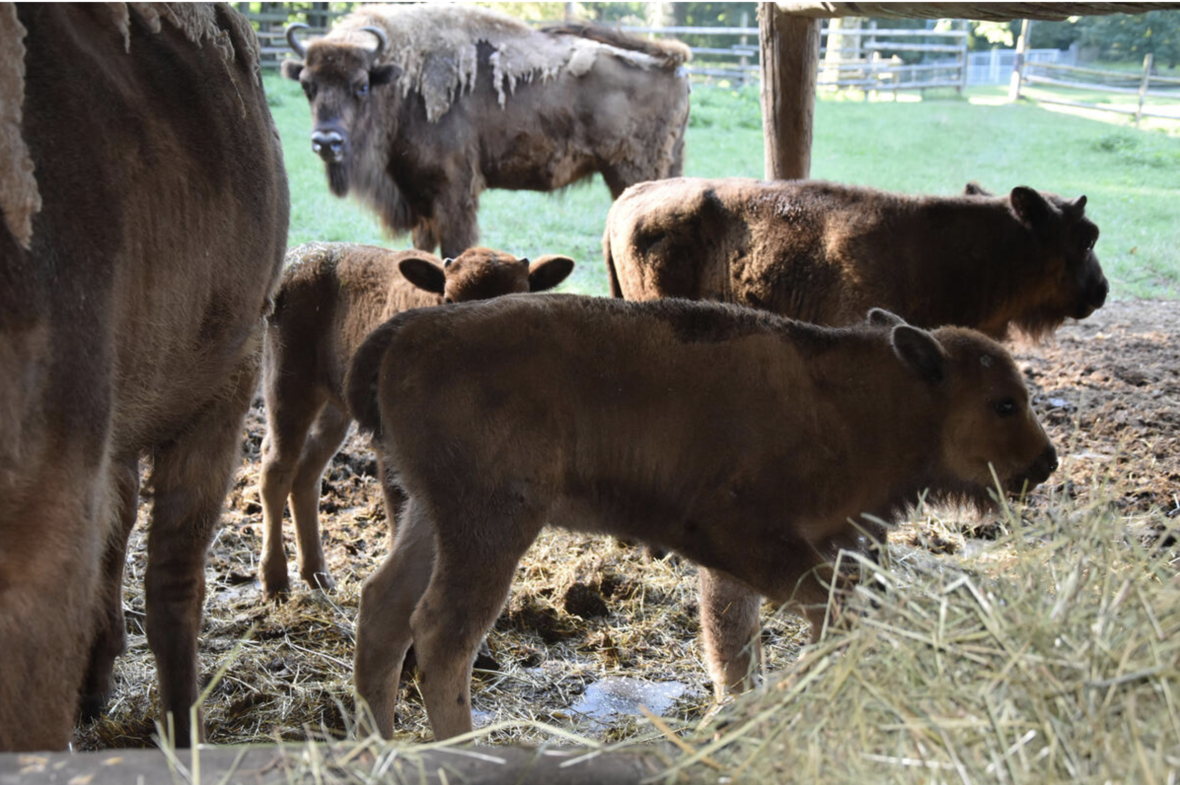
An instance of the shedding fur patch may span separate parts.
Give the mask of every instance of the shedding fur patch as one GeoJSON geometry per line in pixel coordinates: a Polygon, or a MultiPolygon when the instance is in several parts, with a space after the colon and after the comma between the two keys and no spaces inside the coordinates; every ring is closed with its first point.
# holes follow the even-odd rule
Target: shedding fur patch
{"type": "Polygon", "coordinates": [[[0,208],[9,231],[21,246],[27,250],[31,247],[33,216],[41,210],[42,203],[34,175],[34,164],[21,133],[25,71],[25,57],[24,38],[28,33],[17,17],[15,3],[0,4],[0,208]]]}
{"type": "MultiPolygon", "coordinates": [[[[17,17],[15,3],[0,3],[0,207],[6,226],[21,246],[27,250],[32,246],[32,218],[41,210],[42,204],[34,173],[34,164],[21,133],[26,69],[24,39],[28,33],[17,17]]],[[[105,3],[114,25],[122,35],[126,53],[131,49],[130,12],[138,14],[155,34],[161,31],[162,20],[166,20],[200,48],[209,40],[228,68],[238,58],[229,33],[218,25],[215,7],[211,4],[167,3],[105,3]]],[[[240,54],[250,66],[254,83],[261,86],[260,53],[256,36],[245,17],[231,12],[228,17],[239,39],[246,42],[247,51],[240,54]]]]}
{"type": "Polygon", "coordinates": [[[589,71],[597,57],[611,56],[645,69],[662,67],[666,61],[645,52],[625,49],[574,35],[544,33],[502,13],[480,7],[457,5],[366,5],[338,23],[326,38],[370,49],[376,45],[375,37],[359,29],[370,25],[386,31],[389,46],[381,61],[394,63],[404,70],[400,82],[403,97],[415,90],[424,97],[428,121],[437,122],[461,94],[474,88],[478,72],[478,44],[484,41],[494,50],[490,57],[492,83],[502,108],[519,83],[552,79],[566,69],[576,77],[589,71]]]}

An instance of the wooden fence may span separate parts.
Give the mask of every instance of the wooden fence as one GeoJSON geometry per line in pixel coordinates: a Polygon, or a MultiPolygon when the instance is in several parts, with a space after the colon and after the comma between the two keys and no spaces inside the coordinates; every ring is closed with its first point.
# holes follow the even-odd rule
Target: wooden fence
{"type": "MultiPolygon", "coordinates": [[[[832,30],[825,24],[821,34],[821,61],[817,86],[822,89],[860,88],[866,92],[916,90],[937,87],[948,87],[962,90],[967,78],[967,30],[938,31],[915,29],[839,28],[832,30]],[[906,64],[900,61],[898,52],[938,57],[937,61],[906,64]],[[829,56],[829,38],[835,43],[829,56]]],[[[741,27],[622,27],[627,32],[657,36],[709,36],[735,39],[731,46],[692,46],[693,59],[686,68],[689,73],[703,79],[726,79],[738,85],[760,79],[758,26],[749,26],[744,15],[741,27]]],[[[289,50],[285,37],[285,27],[291,19],[290,7],[278,2],[267,2],[257,11],[249,10],[250,3],[239,3],[239,9],[253,22],[259,36],[263,68],[276,68],[289,50]]],[[[328,2],[316,2],[306,16],[310,29],[300,34],[304,37],[324,34],[335,18],[346,14],[349,10],[329,10],[328,2]]]]}
{"type": "Polygon", "coordinates": [[[1180,79],[1162,77],[1152,73],[1153,55],[1148,53],[1141,74],[1044,63],[1023,63],[1016,68],[1020,76],[1017,98],[1021,89],[1028,85],[1081,90],[1119,95],[1136,95],[1136,104],[1094,103],[1038,94],[1034,99],[1041,103],[1062,105],[1132,115],[1137,127],[1143,116],[1180,120],[1180,79]],[[1176,103],[1162,106],[1145,103],[1148,98],[1170,99],[1176,103]],[[1154,84],[1163,89],[1151,89],[1154,84]]]}

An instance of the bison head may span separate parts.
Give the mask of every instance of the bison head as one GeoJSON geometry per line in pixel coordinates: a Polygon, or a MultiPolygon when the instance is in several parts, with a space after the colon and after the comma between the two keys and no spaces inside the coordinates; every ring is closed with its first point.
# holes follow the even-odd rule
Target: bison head
{"type": "Polygon", "coordinates": [[[1013,189],[1009,197],[1011,211],[1033,236],[1040,249],[1039,256],[1047,266],[1043,279],[1050,290],[1041,292],[1042,306],[1018,320],[1016,326],[1033,335],[1043,334],[1057,327],[1068,317],[1082,320],[1104,304],[1109,286],[1093,248],[1100,234],[1098,227],[1084,215],[1087,200],[1084,195],[1072,200],[1022,186],[1013,189]]]}
{"type": "Polygon", "coordinates": [[[375,48],[366,47],[341,36],[311,42],[305,47],[297,38],[298,32],[308,26],[297,22],[287,28],[287,41],[302,60],[287,59],[282,65],[282,73],[287,78],[299,81],[309,101],[313,120],[312,148],[326,163],[331,190],[338,196],[346,196],[349,189],[349,169],[357,153],[364,149],[380,120],[373,108],[373,91],[396,80],[402,71],[397,65],[378,63],[387,46],[386,34],[379,27],[365,26],[356,31],[371,34],[376,40],[375,48]]]}
{"type": "Polygon", "coordinates": [[[467,249],[455,259],[446,259],[442,268],[427,259],[411,257],[399,262],[399,270],[410,283],[423,290],[443,295],[447,303],[488,299],[509,294],[546,291],[561,283],[573,270],[575,262],[567,256],[545,255],[532,265],[527,258],[518,259],[510,254],[481,247],[467,249]]]}
{"type": "Polygon", "coordinates": [[[890,329],[890,342],[896,357],[931,388],[941,427],[939,470],[941,481],[931,484],[947,494],[985,506],[988,502],[987,489],[996,487],[997,481],[1007,493],[1018,494],[1045,481],[1057,467],[1057,454],[1031,407],[1023,377],[1007,350],[995,341],[974,330],[949,326],[930,332],[912,326],[886,311],[875,309],[869,314],[869,322],[890,329]]]}

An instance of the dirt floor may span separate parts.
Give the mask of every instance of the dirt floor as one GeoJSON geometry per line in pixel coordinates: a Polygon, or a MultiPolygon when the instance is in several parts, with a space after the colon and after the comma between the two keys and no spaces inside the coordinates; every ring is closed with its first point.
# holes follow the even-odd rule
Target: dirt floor
{"type": "MultiPolygon", "coordinates": [[[[711,707],[710,690],[698,643],[695,567],[672,558],[654,561],[612,540],[550,531],[534,546],[520,566],[510,601],[488,639],[490,655],[478,661],[474,700],[478,725],[511,722],[491,732],[494,741],[539,741],[552,737],[535,723],[554,725],[581,736],[612,740],[656,735],[640,716],[614,712],[598,698],[598,688],[640,690],[638,701],[650,706],[665,698],[667,724],[680,728],[700,724],[711,707]]],[[[242,462],[207,569],[209,590],[201,646],[202,674],[215,683],[205,705],[209,742],[236,743],[345,734],[351,721],[351,657],[359,587],[386,554],[387,530],[374,459],[363,438],[352,435],[324,478],[321,511],[328,564],[339,584],[330,595],[306,590],[291,563],[294,594],[283,604],[264,603],[255,576],[262,534],[256,474],[265,418],[260,403],[250,412],[242,462]]],[[[1074,498],[1080,504],[1111,504],[1131,525],[1151,512],[1156,523],[1142,530],[1143,538],[1173,537],[1159,529],[1180,527],[1180,302],[1112,302],[1086,321],[1064,327],[1053,342],[1039,347],[1016,343],[1012,348],[1028,381],[1036,409],[1058,448],[1063,466],[1050,482],[1033,492],[1022,515],[1036,515],[1049,499],[1074,498]]],[[[75,749],[151,746],[157,707],[154,667],[143,631],[144,520],[149,506],[145,500],[129,558],[125,595],[130,650],[116,665],[117,695],[106,716],[78,730],[75,749]]],[[[1004,516],[931,511],[891,535],[891,549],[947,553],[970,547],[970,538],[994,536],[1004,516]]],[[[787,669],[799,653],[803,626],[796,617],[766,608],[763,641],[768,670],[787,669]]],[[[409,741],[430,737],[413,679],[399,702],[399,729],[409,741]]],[[[294,558],[292,532],[287,531],[288,553],[294,558]]]]}

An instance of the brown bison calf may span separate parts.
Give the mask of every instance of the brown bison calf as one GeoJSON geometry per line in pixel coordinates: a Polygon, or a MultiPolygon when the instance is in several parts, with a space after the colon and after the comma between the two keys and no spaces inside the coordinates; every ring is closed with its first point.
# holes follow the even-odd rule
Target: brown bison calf
{"type": "Polygon", "coordinates": [[[923,492],[984,502],[994,472],[1009,491],[1043,481],[1057,465],[1055,451],[1033,415],[1020,374],[1004,348],[976,332],[955,327],[926,332],[879,310],[870,325],[839,329],[817,327],[730,305],[672,300],[643,303],[545,295],[405,313],[377,328],[358,351],[348,380],[348,399],[363,429],[373,431],[380,459],[409,496],[389,558],[363,588],[354,674],[358,696],[368,702],[382,734],[391,735],[401,661],[412,640],[416,649],[423,696],[437,738],[470,730],[470,666],[477,645],[500,611],[519,559],[546,523],[638,539],[672,549],[703,567],[702,625],[713,679],[724,683],[757,626],[758,602],[729,603],[728,585],[802,607],[816,632],[822,621],[832,573],[827,557],[863,514],[890,519],[923,492]]]}
{"type": "Polygon", "coordinates": [[[1104,303],[1109,288],[1093,249],[1100,230],[1084,214],[1085,196],[1072,201],[1025,187],[1014,188],[1008,196],[994,197],[973,182],[960,197],[911,196],[821,181],[770,181],[681,178],[633,185],[616,201],[609,212],[603,242],[613,295],[635,300],[677,297],[735,302],[818,324],[838,326],[856,323],[870,307],[883,307],[926,329],[947,324],[974,327],[994,337],[1004,337],[1010,324],[1035,337],[1052,331],[1068,317],[1083,319],[1104,303]]]}
{"type": "MultiPolygon", "coordinates": [[[[290,589],[282,532],[283,510],[289,494],[296,529],[300,574],[313,587],[331,588],[334,584],[325,567],[317,517],[321,478],[328,463],[344,439],[352,419],[343,400],[343,379],[354,352],[371,329],[398,313],[413,308],[496,297],[505,294],[548,290],[563,281],[573,269],[574,261],[564,256],[544,256],[535,263],[486,248],[473,248],[446,263],[422,251],[397,252],[371,246],[337,243],[303,245],[288,252],[286,269],[265,338],[264,387],[268,419],[261,474],[264,533],[260,575],[265,595],[271,598],[290,589]]],[[[392,522],[401,492],[384,483],[388,514],[392,522]]]]}

